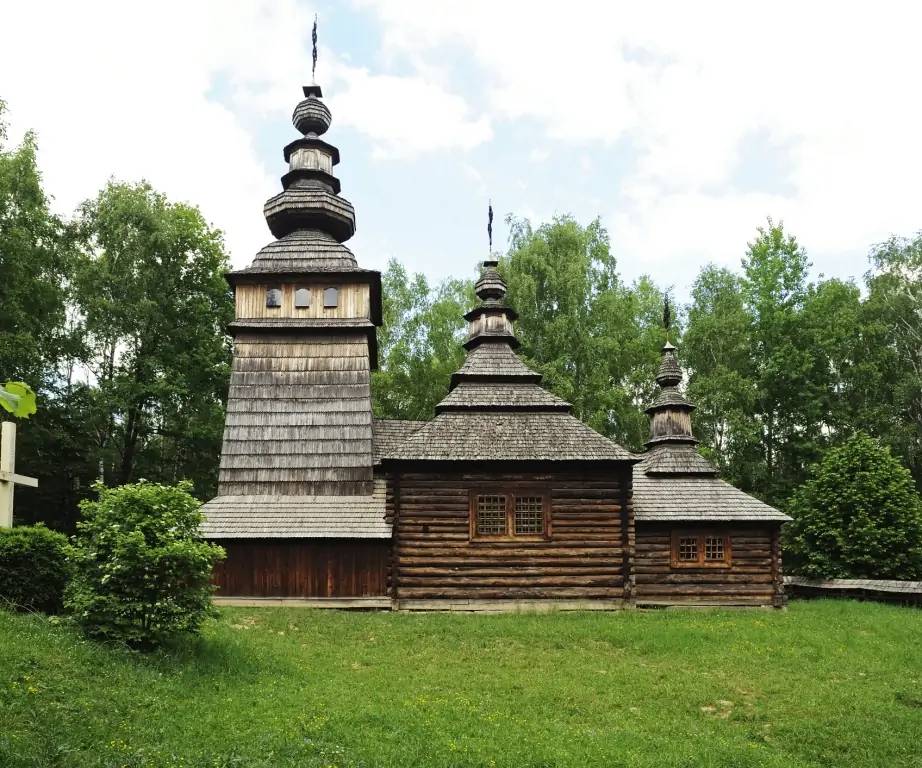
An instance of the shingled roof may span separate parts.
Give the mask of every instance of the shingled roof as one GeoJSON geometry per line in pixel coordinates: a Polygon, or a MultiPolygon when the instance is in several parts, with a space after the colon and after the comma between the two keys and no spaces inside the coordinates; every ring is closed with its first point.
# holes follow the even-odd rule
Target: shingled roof
{"type": "Polygon", "coordinates": [[[238,270],[236,274],[343,272],[362,271],[350,249],[329,234],[318,229],[298,229],[268,244],[257,253],[253,261],[248,267],[238,270]]]}
{"type": "Polygon", "coordinates": [[[287,538],[391,538],[391,527],[385,520],[386,485],[384,479],[375,481],[373,494],[358,496],[269,496],[262,495],[219,496],[208,503],[206,519],[201,528],[202,535],[208,539],[287,538]]]}
{"type": "Polygon", "coordinates": [[[667,341],[662,350],[662,360],[657,376],[660,391],[647,411],[651,416],[651,437],[648,451],[633,469],[633,500],[636,520],[641,522],[696,521],[769,521],[784,522],[791,519],[785,514],[720,479],[713,464],[698,453],[695,447],[697,441],[692,431],[690,414],[694,407],[678,389],[683,376],[675,354],[675,347],[667,341]]]}
{"type": "Polygon", "coordinates": [[[387,459],[433,461],[626,461],[637,460],[634,455],[591,429],[570,414],[557,411],[508,411],[490,410],[442,413],[415,432],[401,445],[387,455],[387,459]]]}
{"type": "Polygon", "coordinates": [[[470,333],[464,345],[468,352],[464,365],[452,375],[449,394],[437,405],[435,418],[403,434],[378,453],[383,461],[636,461],[638,457],[593,430],[571,415],[570,404],[540,387],[541,375],[527,366],[513,351],[518,344],[512,332],[513,310],[504,304],[505,284],[493,261],[484,263],[484,271],[475,288],[481,303],[464,316],[470,321],[470,333]]]}
{"type": "Polygon", "coordinates": [[[635,518],[639,522],[676,521],[769,521],[786,522],[791,518],[770,506],[747,494],[713,475],[653,476],[646,474],[643,462],[634,466],[634,480],[633,491],[635,518]]]}
{"type": "Polygon", "coordinates": [[[428,422],[423,421],[374,419],[372,423],[374,460],[376,464],[380,464],[383,457],[392,453],[416,431],[428,422]]]}

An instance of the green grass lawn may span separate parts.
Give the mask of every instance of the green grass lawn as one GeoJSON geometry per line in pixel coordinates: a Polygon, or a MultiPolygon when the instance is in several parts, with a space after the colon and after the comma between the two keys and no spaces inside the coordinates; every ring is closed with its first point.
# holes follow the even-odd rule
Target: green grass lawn
{"type": "Polygon", "coordinates": [[[844,601],[794,602],[787,611],[690,611],[515,615],[392,614],[278,609],[225,609],[200,640],[149,657],[83,640],[72,628],[41,618],[0,612],[0,766],[516,766],[922,766],[922,610],[844,601]]]}

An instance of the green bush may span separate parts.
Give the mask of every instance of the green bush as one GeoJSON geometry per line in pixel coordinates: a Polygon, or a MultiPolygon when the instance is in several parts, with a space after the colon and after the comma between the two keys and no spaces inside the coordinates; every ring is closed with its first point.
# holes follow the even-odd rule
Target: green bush
{"type": "Polygon", "coordinates": [[[55,613],[61,609],[64,591],[68,581],[70,570],[68,559],[68,542],[66,537],[41,525],[0,529],[0,600],[21,610],[55,613]]]}
{"type": "Polygon", "coordinates": [[[884,447],[865,434],[859,433],[841,446],[828,451],[821,462],[812,468],[811,478],[798,489],[791,498],[788,509],[794,519],[786,529],[786,549],[795,570],[806,576],[817,578],[922,579],[922,500],[915,489],[910,472],[884,447]]]}
{"type": "Polygon", "coordinates": [[[143,482],[111,489],[98,485],[99,500],[80,503],[84,519],[79,523],[74,554],[75,573],[65,596],[65,605],[89,635],[101,639],[119,641],[140,648],[151,648],[184,633],[195,633],[211,611],[211,575],[214,564],[225,556],[223,550],[202,540],[197,532],[202,519],[199,502],[190,495],[191,483],[167,486],[143,482]]]}

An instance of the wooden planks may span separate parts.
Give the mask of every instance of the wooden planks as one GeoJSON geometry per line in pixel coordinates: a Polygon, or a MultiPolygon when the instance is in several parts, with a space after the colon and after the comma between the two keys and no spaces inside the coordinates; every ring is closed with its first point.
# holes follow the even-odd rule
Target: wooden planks
{"type": "Polygon", "coordinates": [[[324,281],[312,280],[294,283],[271,282],[272,278],[268,276],[265,284],[246,284],[237,286],[235,291],[236,311],[236,319],[269,318],[279,319],[286,318],[359,318],[366,319],[370,317],[369,285],[360,283],[343,283],[338,280],[336,274],[324,281]],[[294,308],[295,291],[299,288],[306,288],[310,290],[310,306],[306,308],[294,308]],[[277,287],[281,289],[282,299],[280,307],[266,307],[266,292],[269,287],[277,287]],[[338,287],[338,299],[336,307],[324,307],[323,290],[329,287],[338,287]]]}
{"type": "Polygon", "coordinates": [[[627,466],[620,477],[612,477],[612,471],[572,470],[549,472],[490,472],[441,469],[436,474],[422,471],[403,472],[391,481],[400,491],[393,494],[395,529],[393,576],[396,598],[401,601],[454,600],[533,600],[589,599],[622,600],[625,596],[625,547],[633,538],[632,521],[627,518],[622,490],[629,481],[627,466]],[[549,538],[472,539],[470,529],[470,493],[500,486],[532,494],[534,487],[544,488],[549,500],[549,538]]]}
{"type": "Polygon", "coordinates": [[[215,568],[214,578],[220,597],[318,598],[387,596],[386,578],[390,540],[373,541],[324,539],[320,540],[223,540],[219,543],[227,550],[227,559],[215,568]]]}
{"type": "Polygon", "coordinates": [[[672,567],[672,535],[674,530],[695,531],[696,525],[688,523],[664,524],[642,522],[637,524],[635,553],[636,599],[640,605],[694,604],[760,605],[777,606],[783,605],[783,586],[780,581],[780,562],[779,523],[721,523],[698,526],[702,531],[717,532],[729,536],[732,543],[732,558],[729,567],[672,567]]]}

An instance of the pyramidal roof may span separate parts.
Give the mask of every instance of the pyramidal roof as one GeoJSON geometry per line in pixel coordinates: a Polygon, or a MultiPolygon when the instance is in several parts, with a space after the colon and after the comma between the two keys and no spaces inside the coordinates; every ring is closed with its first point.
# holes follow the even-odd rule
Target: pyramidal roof
{"type": "Polygon", "coordinates": [[[582,423],[571,414],[571,404],[541,388],[541,375],[527,366],[515,353],[518,343],[513,331],[514,310],[505,304],[506,286],[494,260],[484,261],[482,275],[474,287],[480,303],[464,316],[470,323],[469,335],[464,345],[468,352],[462,367],[452,375],[449,394],[436,406],[436,417],[421,426],[384,456],[384,460],[431,461],[612,461],[638,460],[634,455],[582,423]]]}
{"type": "Polygon", "coordinates": [[[683,373],[676,356],[676,348],[667,341],[661,350],[662,358],[656,378],[659,390],[653,402],[645,411],[651,416],[651,436],[647,444],[648,450],[634,467],[633,496],[636,520],[649,522],[690,521],[706,522],[725,521],[788,521],[788,516],[719,478],[715,466],[696,450],[697,440],[692,431],[691,412],[695,407],[679,389],[683,373]]]}

